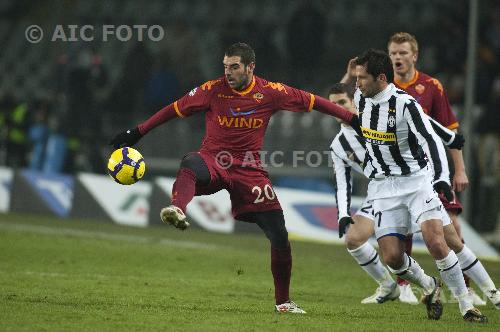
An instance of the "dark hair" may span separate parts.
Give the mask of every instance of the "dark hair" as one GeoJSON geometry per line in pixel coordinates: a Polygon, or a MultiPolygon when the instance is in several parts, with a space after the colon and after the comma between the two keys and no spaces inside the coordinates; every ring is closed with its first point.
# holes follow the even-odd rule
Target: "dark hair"
{"type": "Polygon", "coordinates": [[[330,89],[328,95],[328,96],[332,94],[341,94],[346,93],[350,100],[354,99],[353,92],[350,86],[344,83],[335,83],[330,89]]]}
{"type": "Polygon", "coordinates": [[[356,59],[356,65],[366,66],[367,73],[371,75],[376,78],[381,74],[385,74],[387,79],[387,83],[392,83],[394,79],[394,72],[391,60],[387,53],[383,51],[374,49],[370,49],[366,51],[356,59]]]}
{"type": "Polygon", "coordinates": [[[249,65],[251,62],[255,63],[255,53],[251,46],[245,43],[239,42],[234,44],[233,44],[226,49],[225,54],[225,55],[229,57],[234,56],[238,56],[241,58],[241,62],[245,65],[249,65]]]}

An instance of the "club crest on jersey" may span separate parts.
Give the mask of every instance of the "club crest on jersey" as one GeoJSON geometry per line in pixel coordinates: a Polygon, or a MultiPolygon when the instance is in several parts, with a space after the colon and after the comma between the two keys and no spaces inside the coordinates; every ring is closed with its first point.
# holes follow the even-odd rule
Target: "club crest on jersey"
{"type": "Polygon", "coordinates": [[[425,90],[425,86],[421,84],[417,84],[415,87],[415,91],[419,94],[423,94],[425,90]]]}
{"type": "Polygon", "coordinates": [[[194,88],[189,92],[189,96],[192,96],[190,97],[194,96],[195,92],[196,94],[197,88],[196,86],[195,88],[194,88]]]}
{"type": "Polygon", "coordinates": [[[261,102],[261,101],[264,97],[264,95],[262,93],[258,92],[256,93],[254,93],[253,96],[252,96],[255,101],[260,102],[261,102]]]}
{"type": "Polygon", "coordinates": [[[395,126],[396,122],[395,116],[391,115],[388,118],[388,126],[392,128],[395,126]]]}
{"type": "Polygon", "coordinates": [[[363,136],[368,143],[379,145],[391,145],[395,143],[396,141],[396,137],[395,133],[387,132],[381,132],[367,128],[361,127],[362,132],[363,136]]]}

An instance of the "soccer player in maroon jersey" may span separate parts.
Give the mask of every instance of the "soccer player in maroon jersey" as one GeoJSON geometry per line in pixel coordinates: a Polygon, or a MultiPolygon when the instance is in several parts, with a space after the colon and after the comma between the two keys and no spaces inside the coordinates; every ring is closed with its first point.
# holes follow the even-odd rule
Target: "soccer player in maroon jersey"
{"type": "Polygon", "coordinates": [[[230,193],[233,216],[238,220],[255,223],[263,230],[271,245],[271,269],[274,281],[276,306],[277,312],[306,313],[290,299],[289,295],[292,261],[291,250],[282,209],[267,173],[262,167],[259,154],[270,117],[279,110],[286,110],[294,112],[311,112],[313,109],[338,118],[350,124],[355,128],[359,128],[358,117],[321,97],[280,83],[271,82],[254,75],[255,63],[255,54],[252,48],[244,43],[235,43],[228,48],[223,59],[224,76],[207,82],[192,90],[188,94],[159,111],[147,120],[136,127],[119,134],[109,142],[116,148],[134,145],[144,135],[157,126],[175,118],[184,118],[196,113],[205,111],[206,132],[199,151],[190,153],[183,157],[173,188],[172,197],[172,205],[161,210],[160,215],[164,223],[171,224],[180,229],[186,229],[189,225],[185,215],[186,207],[195,195],[206,195],[225,189],[230,193]]]}
{"type": "MultiPolygon", "coordinates": [[[[398,32],[390,37],[388,43],[388,52],[393,64],[395,77],[394,84],[399,88],[404,90],[416,99],[426,113],[447,128],[457,131],[459,124],[454,114],[451,109],[449,101],[441,83],[437,79],[417,70],[416,65],[418,57],[418,44],[416,38],[412,35],[406,32],[398,32]]],[[[452,181],[452,189],[458,193],[466,189],[469,183],[466,173],[464,162],[461,150],[453,149],[449,149],[450,154],[454,165],[454,173],[452,181]]],[[[451,202],[442,195],[439,196],[452,221],[455,228],[463,242],[458,216],[462,210],[462,206],[456,197],[455,193],[453,193],[454,198],[451,202]]],[[[479,298],[474,292],[470,286],[469,278],[464,273],[464,278],[469,289],[473,295],[475,305],[486,305],[485,301],[479,298]]],[[[411,238],[407,241],[407,245],[411,247],[411,238]]]]}

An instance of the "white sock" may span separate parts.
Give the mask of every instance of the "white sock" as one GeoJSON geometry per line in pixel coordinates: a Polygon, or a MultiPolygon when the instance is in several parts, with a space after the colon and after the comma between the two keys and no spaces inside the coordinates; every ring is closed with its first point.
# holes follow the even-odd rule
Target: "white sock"
{"type": "Polygon", "coordinates": [[[353,250],[347,250],[365,272],[367,272],[378,284],[385,287],[393,287],[395,282],[392,278],[389,272],[380,261],[380,257],[375,249],[369,242],[365,242],[364,244],[357,248],[353,250]]]}
{"type": "Polygon", "coordinates": [[[440,272],[442,279],[448,288],[459,301],[459,306],[462,316],[469,310],[473,308],[473,305],[463,278],[462,274],[456,254],[450,250],[448,254],[445,258],[440,260],[436,260],[436,264],[440,272]]]}
{"type": "Polygon", "coordinates": [[[416,261],[405,253],[404,256],[404,262],[400,269],[395,270],[390,267],[388,268],[392,273],[397,275],[401,278],[417,285],[421,287],[426,295],[431,294],[435,287],[435,283],[433,278],[425,274],[425,272],[416,261]]]}
{"type": "Polygon", "coordinates": [[[496,289],[496,287],[492,280],[480,261],[479,261],[474,253],[464,244],[463,250],[456,254],[458,260],[463,272],[473,280],[480,288],[485,294],[490,291],[496,289]]]}

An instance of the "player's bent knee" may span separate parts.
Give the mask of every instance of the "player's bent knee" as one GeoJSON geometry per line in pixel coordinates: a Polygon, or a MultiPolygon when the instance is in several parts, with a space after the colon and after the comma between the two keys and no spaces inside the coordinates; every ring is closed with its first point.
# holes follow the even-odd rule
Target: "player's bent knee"
{"type": "Polygon", "coordinates": [[[365,239],[357,234],[351,230],[350,229],[348,233],[347,233],[345,242],[347,249],[352,250],[358,248],[362,245],[369,239],[365,239]]]}
{"type": "Polygon", "coordinates": [[[463,249],[463,245],[464,246],[453,225],[448,225],[443,228],[444,230],[444,234],[446,243],[449,248],[455,252],[459,252],[463,249]]]}
{"type": "Polygon", "coordinates": [[[194,153],[189,153],[182,158],[181,162],[180,167],[189,169],[193,171],[196,175],[196,181],[203,185],[207,185],[210,181],[210,173],[206,164],[198,153],[192,152],[194,153]]]}
{"type": "Polygon", "coordinates": [[[396,270],[400,268],[404,263],[404,253],[384,253],[384,262],[393,269],[396,270]]]}
{"type": "Polygon", "coordinates": [[[256,212],[247,214],[248,216],[248,220],[256,223],[263,231],[270,242],[272,247],[279,249],[288,248],[288,233],[285,224],[283,213],[281,210],[270,210],[272,211],[256,212]]]}
{"type": "Polygon", "coordinates": [[[441,259],[447,256],[449,249],[444,239],[436,237],[432,237],[434,238],[428,239],[425,241],[429,251],[434,258],[437,259],[441,259]]]}

